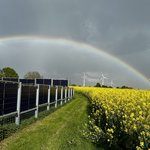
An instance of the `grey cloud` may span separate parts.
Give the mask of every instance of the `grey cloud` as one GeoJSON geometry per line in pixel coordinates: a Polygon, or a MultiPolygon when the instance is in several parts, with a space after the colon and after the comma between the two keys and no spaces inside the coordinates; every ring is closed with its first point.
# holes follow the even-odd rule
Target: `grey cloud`
{"type": "Polygon", "coordinates": [[[135,33],[137,34],[132,35],[134,34],[129,34],[129,35],[124,37],[124,38],[119,40],[118,43],[114,49],[115,53],[119,54],[121,53],[123,54],[130,53],[128,54],[132,53],[136,53],[142,51],[142,52],[147,51],[150,47],[149,42],[150,44],[150,40],[149,38],[146,34],[140,33],[135,33]]]}
{"type": "Polygon", "coordinates": [[[11,35],[26,34],[32,32],[33,32],[36,30],[38,30],[37,25],[37,17],[34,10],[34,7],[32,7],[32,4],[26,1],[13,1],[8,0],[4,1],[0,1],[0,34],[4,36],[11,35]]]}

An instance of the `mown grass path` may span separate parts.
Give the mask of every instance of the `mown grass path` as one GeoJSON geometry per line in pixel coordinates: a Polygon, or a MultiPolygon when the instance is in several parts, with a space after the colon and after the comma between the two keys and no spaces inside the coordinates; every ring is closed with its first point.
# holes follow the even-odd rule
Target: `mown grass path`
{"type": "Polygon", "coordinates": [[[87,109],[88,103],[87,99],[83,96],[77,93],[74,100],[64,106],[60,108],[56,111],[43,119],[38,121],[27,127],[21,131],[15,134],[1,143],[0,142],[2,150],[96,150],[96,148],[82,136],[82,132],[84,127],[84,125],[87,121],[87,109]]]}

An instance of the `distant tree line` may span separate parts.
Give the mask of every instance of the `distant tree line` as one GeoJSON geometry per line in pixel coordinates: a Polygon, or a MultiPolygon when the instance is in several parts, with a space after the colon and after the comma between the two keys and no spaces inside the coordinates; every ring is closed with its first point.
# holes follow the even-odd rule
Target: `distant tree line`
{"type": "Polygon", "coordinates": [[[133,87],[129,87],[124,85],[125,86],[120,87],[116,87],[116,88],[127,89],[133,89],[133,87]]]}
{"type": "Polygon", "coordinates": [[[93,87],[97,87],[108,88],[112,88],[112,86],[102,85],[99,83],[95,83],[97,84],[93,87]]]}
{"type": "MultiPolygon", "coordinates": [[[[97,84],[93,87],[97,87],[108,88],[114,88],[112,86],[102,85],[99,83],[95,83],[97,84]]],[[[132,89],[134,88],[130,87],[124,85],[120,87],[116,87],[116,88],[125,89],[132,89]]]]}

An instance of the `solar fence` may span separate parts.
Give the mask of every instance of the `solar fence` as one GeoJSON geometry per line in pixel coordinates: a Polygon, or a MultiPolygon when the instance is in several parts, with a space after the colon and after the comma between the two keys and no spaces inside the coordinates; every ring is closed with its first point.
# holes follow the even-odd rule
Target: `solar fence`
{"type": "MultiPolygon", "coordinates": [[[[73,97],[74,92],[72,88],[60,86],[55,86],[51,87],[50,85],[40,84],[33,85],[29,84],[25,84],[12,82],[8,82],[0,81],[0,119],[6,117],[13,115],[17,116],[16,117],[16,124],[20,125],[20,116],[25,113],[32,111],[35,111],[35,118],[39,117],[38,116],[39,107],[46,106],[46,107],[48,111],[53,104],[56,108],[60,103],[61,106],[64,102],[65,103],[73,97]]],[[[50,82],[46,80],[45,80],[45,82],[50,82]]]]}

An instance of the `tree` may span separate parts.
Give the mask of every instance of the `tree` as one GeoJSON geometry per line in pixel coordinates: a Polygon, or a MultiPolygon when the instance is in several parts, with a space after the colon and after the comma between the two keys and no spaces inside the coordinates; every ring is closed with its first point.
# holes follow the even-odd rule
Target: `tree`
{"type": "Polygon", "coordinates": [[[19,76],[17,72],[12,68],[8,67],[6,67],[1,70],[0,71],[0,77],[7,77],[18,78],[19,76]]]}
{"type": "Polygon", "coordinates": [[[3,73],[1,69],[0,71],[0,78],[4,77],[3,76],[3,73]]]}
{"type": "Polygon", "coordinates": [[[95,87],[101,87],[100,83],[96,83],[95,87]]]}
{"type": "Polygon", "coordinates": [[[31,72],[27,72],[24,76],[25,79],[32,79],[39,78],[43,78],[43,76],[41,76],[39,72],[35,71],[31,72]]]}

